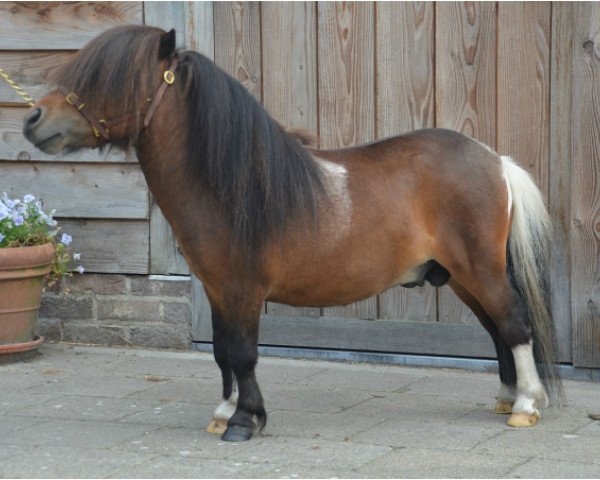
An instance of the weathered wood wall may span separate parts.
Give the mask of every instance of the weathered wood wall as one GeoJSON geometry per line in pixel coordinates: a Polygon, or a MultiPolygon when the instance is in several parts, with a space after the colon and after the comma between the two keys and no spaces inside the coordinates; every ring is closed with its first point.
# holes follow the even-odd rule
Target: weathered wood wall
{"type": "MultiPolygon", "coordinates": [[[[554,302],[563,360],[582,366],[600,366],[600,31],[600,4],[592,3],[509,2],[253,3],[114,2],[32,3],[0,2],[0,64],[36,98],[43,94],[46,75],[97,33],[120,23],[145,23],[178,30],[179,43],[207,54],[246,86],[284,126],[305,128],[320,136],[321,147],[333,148],[371,140],[423,127],[444,127],[461,131],[515,157],[538,181],[557,225],[558,249],[554,280],[558,287],[554,302]]],[[[143,273],[187,273],[186,268],[176,251],[167,225],[150,198],[135,159],[116,154],[104,158],[91,151],[55,160],[32,149],[20,134],[23,109],[12,90],[0,82],[0,188],[21,194],[35,189],[38,196],[53,201],[78,239],[76,246],[91,258],[86,265],[93,271],[143,273]]],[[[270,303],[265,306],[267,335],[273,343],[286,344],[285,330],[298,324],[306,345],[365,348],[364,344],[327,331],[343,317],[353,318],[348,329],[379,325],[381,349],[400,323],[407,332],[431,332],[442,337],[422,347],[443,354],[444,334],[466,339],[478,335],[476,321],[447,288],[410,290],[395,289],[349,307],[325,309],[298,309],[270,303]],[[300,314],[302,321],[284,320],[300,314]]],[[[403,348],[401,343],[387,344],[391,348],[403,348]]]]}

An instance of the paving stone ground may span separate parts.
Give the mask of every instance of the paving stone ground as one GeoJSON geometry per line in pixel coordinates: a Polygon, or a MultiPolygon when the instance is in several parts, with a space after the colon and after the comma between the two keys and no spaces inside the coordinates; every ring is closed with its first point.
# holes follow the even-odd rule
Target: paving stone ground
{"type": "Polygon", "coordinates": [[[220,373],[211,355],[197,352],[176,352],[72,346],[61,344],[42,345],[41,354],[27,362],[0,365],[0,478],[437,478],[600,478],[600,423],[588,416],[600,412],[600,382],[565,381],[567,407],[547,409],[538,427],[518,430],[505,426],[505,417],[491,412],[498,383],[496,375],[451,370],[266,358],[261,358],[257,373],[269,415],[267,429],[248,442],[233,445],[203,431],[220,399],[220,373]]]}

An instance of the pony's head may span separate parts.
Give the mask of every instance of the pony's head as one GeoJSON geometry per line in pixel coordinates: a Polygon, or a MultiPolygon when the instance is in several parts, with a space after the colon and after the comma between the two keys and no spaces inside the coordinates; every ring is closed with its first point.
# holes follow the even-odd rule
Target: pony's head
{"type": "Polygon", "coordinates": [[[24,120],[23,132],[27,139],[45,153],[56,154],[64,150],[72,151],[82,148],[95,148],[108,142],[119,147],[127,148],[134,143],[143,127],[144,117],[163,79],[163,75],[175,53],[175,31],[166,32],[158,28],[143,26],[121,26],[105,32],[93,40],[77,54],[69,63],[59,70],[52,80],[56,88],[34,105],[24,120]]]}

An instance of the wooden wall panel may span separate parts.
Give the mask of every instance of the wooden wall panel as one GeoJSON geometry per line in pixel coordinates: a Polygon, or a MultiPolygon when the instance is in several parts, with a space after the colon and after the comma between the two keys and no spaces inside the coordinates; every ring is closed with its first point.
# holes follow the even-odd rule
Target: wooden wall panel
{"type": "Polygon", "coordinates": [[[546,198],[548,192],[550,111],[549,107],[550,93],[550,44],[551,6],[549,2],[498,2],[498,49],[497,86],[498,92],[497,149],[500,154],[513,156],[516,161],[533,175],[546,198]]]}
{"type": "MultiPolygon", "coordinates": [[[[434,127],[435,111],[434,55],[435,51],[434,22],[434,4],[427,2],[382,2],[376,4],[376,92],[376,130],[378,138],[384,138],[420,128],[434,127]]],[[[437,293],[435,288],[428,285],[421,288],[409,289],[395,287],[379,295],[379,306],[378,319],[395,320],[417,322],[437,322],[437,293]]]]}
{"type": "MultiPolygon", "coordinates": [[[[496,4],[492,2],[441,2],[436,5],[436,128],[448,128],[463,133],[495,148],[496,138],[496,4]]],[[[456,296],[448,286],[438,290],[439,322],[478,324],[477,318],[456,296]]]]}
{"type": "Polygon", "coordinates": [[[61,220],[59,224],[61,231],[69,234],[73,237],[72,251],[81,253],[81,260],[79,264],[83,265],[87,272],[104,273],[122,273],[149,274],[149,225],[147,221],[94,220],[87,220],[61,220]]]}
{"type": "Polygon", "coordinates": [[[260,22],[260,4],[256,2],[215,2],[214,7],[215,62],[227,72],[239,81],[258,99],[262,99],[261,39],[260,22]]]}
{"type": "Polygon", "coordinates": [[[46,209],[56,209],[56,217],[87,218],[142,219],[148,219],[149,209],[148,188],[139,166],[131,165],[95,164],[97,165],[29,162],[25,163],[9,162],[0,162],[0,192],[7,191],[10,195],[21,196],[29,193],[43,200],[46,209]]]}
{"type": "MultiPolygon", "coordinates": [[[[285,127],[303,129],[317,136],[318,130],[316,49],[317,51],[315,4],[302,2],[264,2],[261,7],[262,31],[263,103],[268,112],[285,127]]],[[[268,301],[265,311],[270,314],[293,316],[320,316],[320,308],[302,308],[289,306],[268,301]]]]}
{"type": "MultiPolygon", "coordinates": [[[[374,4],[355,2],[326,2],[318,4],[318,63],[319,85],[319,117],[321,148],[337,148],[366,142],[375,138],[375,132],[374,41],[374,4]]],[[[372,298],[344,307],[323,308],[323,316],[377,319],[377,298],[372,298]]]]}
{"type": "Polygon", "coordinates": [[[0,2],[0,50],[54,50],[79,49],[100,33],[117,25],[132,24],[141,24],[143,20],[142,2],[33,2],[0,2]]]}
{"type": "MultiPolygon", "coordinates": [[[[74,53],[65,51],[24,52],[0,51],[0,66],[4,71],[9,73],[11,78],[20,86],[35,100],[40,99],[50,90],[49,79],[53,72],[67,63],[74,53]]],[[[0,105],[9,103],[14,104],[28,105],[9,84],[2,80],[0,84],[0,105]]]]}
{"type": "Polygon", "coordinates": [[[574,32],[573,78],[573,149],[571,210],[572,272],[571,278],[572,284],[573,358],[575,366],[588,367],[600,367],[600,4],[589,2],[574,4],[573,25],[574,32]]]}

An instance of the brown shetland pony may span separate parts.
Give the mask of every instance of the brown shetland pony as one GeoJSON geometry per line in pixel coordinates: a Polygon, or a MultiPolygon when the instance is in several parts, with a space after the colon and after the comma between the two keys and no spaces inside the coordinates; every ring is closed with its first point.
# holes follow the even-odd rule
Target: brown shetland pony
{"type": "Polygon", "coordinates": [[[396,286],[450,285],[492,335],[498,355],[501,384],[495,411],[511,414],[508,425],[527,426],[535,424],[548,401],[546,389],[561,392],[555,365],[557,356],[553,325],[548,306],[547,264],[550,246],[550,222],[539,191],[525,171],[490,148],[459,133],[438,129],[422,130],[356,147],[327,151],[308,149],[276,123],[240,84],[199,53],[175,50],[175,33],[144,26],[126,26],[103,33],[82,50],[56,77],[57,88],[35,105],[24,120],[24,135],[47,154],[108,145],[135,151],[153,195],[172,227],[192,272],[202,280],[213,311],[214,355],[223,375],[223,399],[208,429],[223,432],[224,441],[246,440],[266,424],[266,413],[255,375],[260,311],[265,299],[304,307],[349,304],[396,286]]]}

